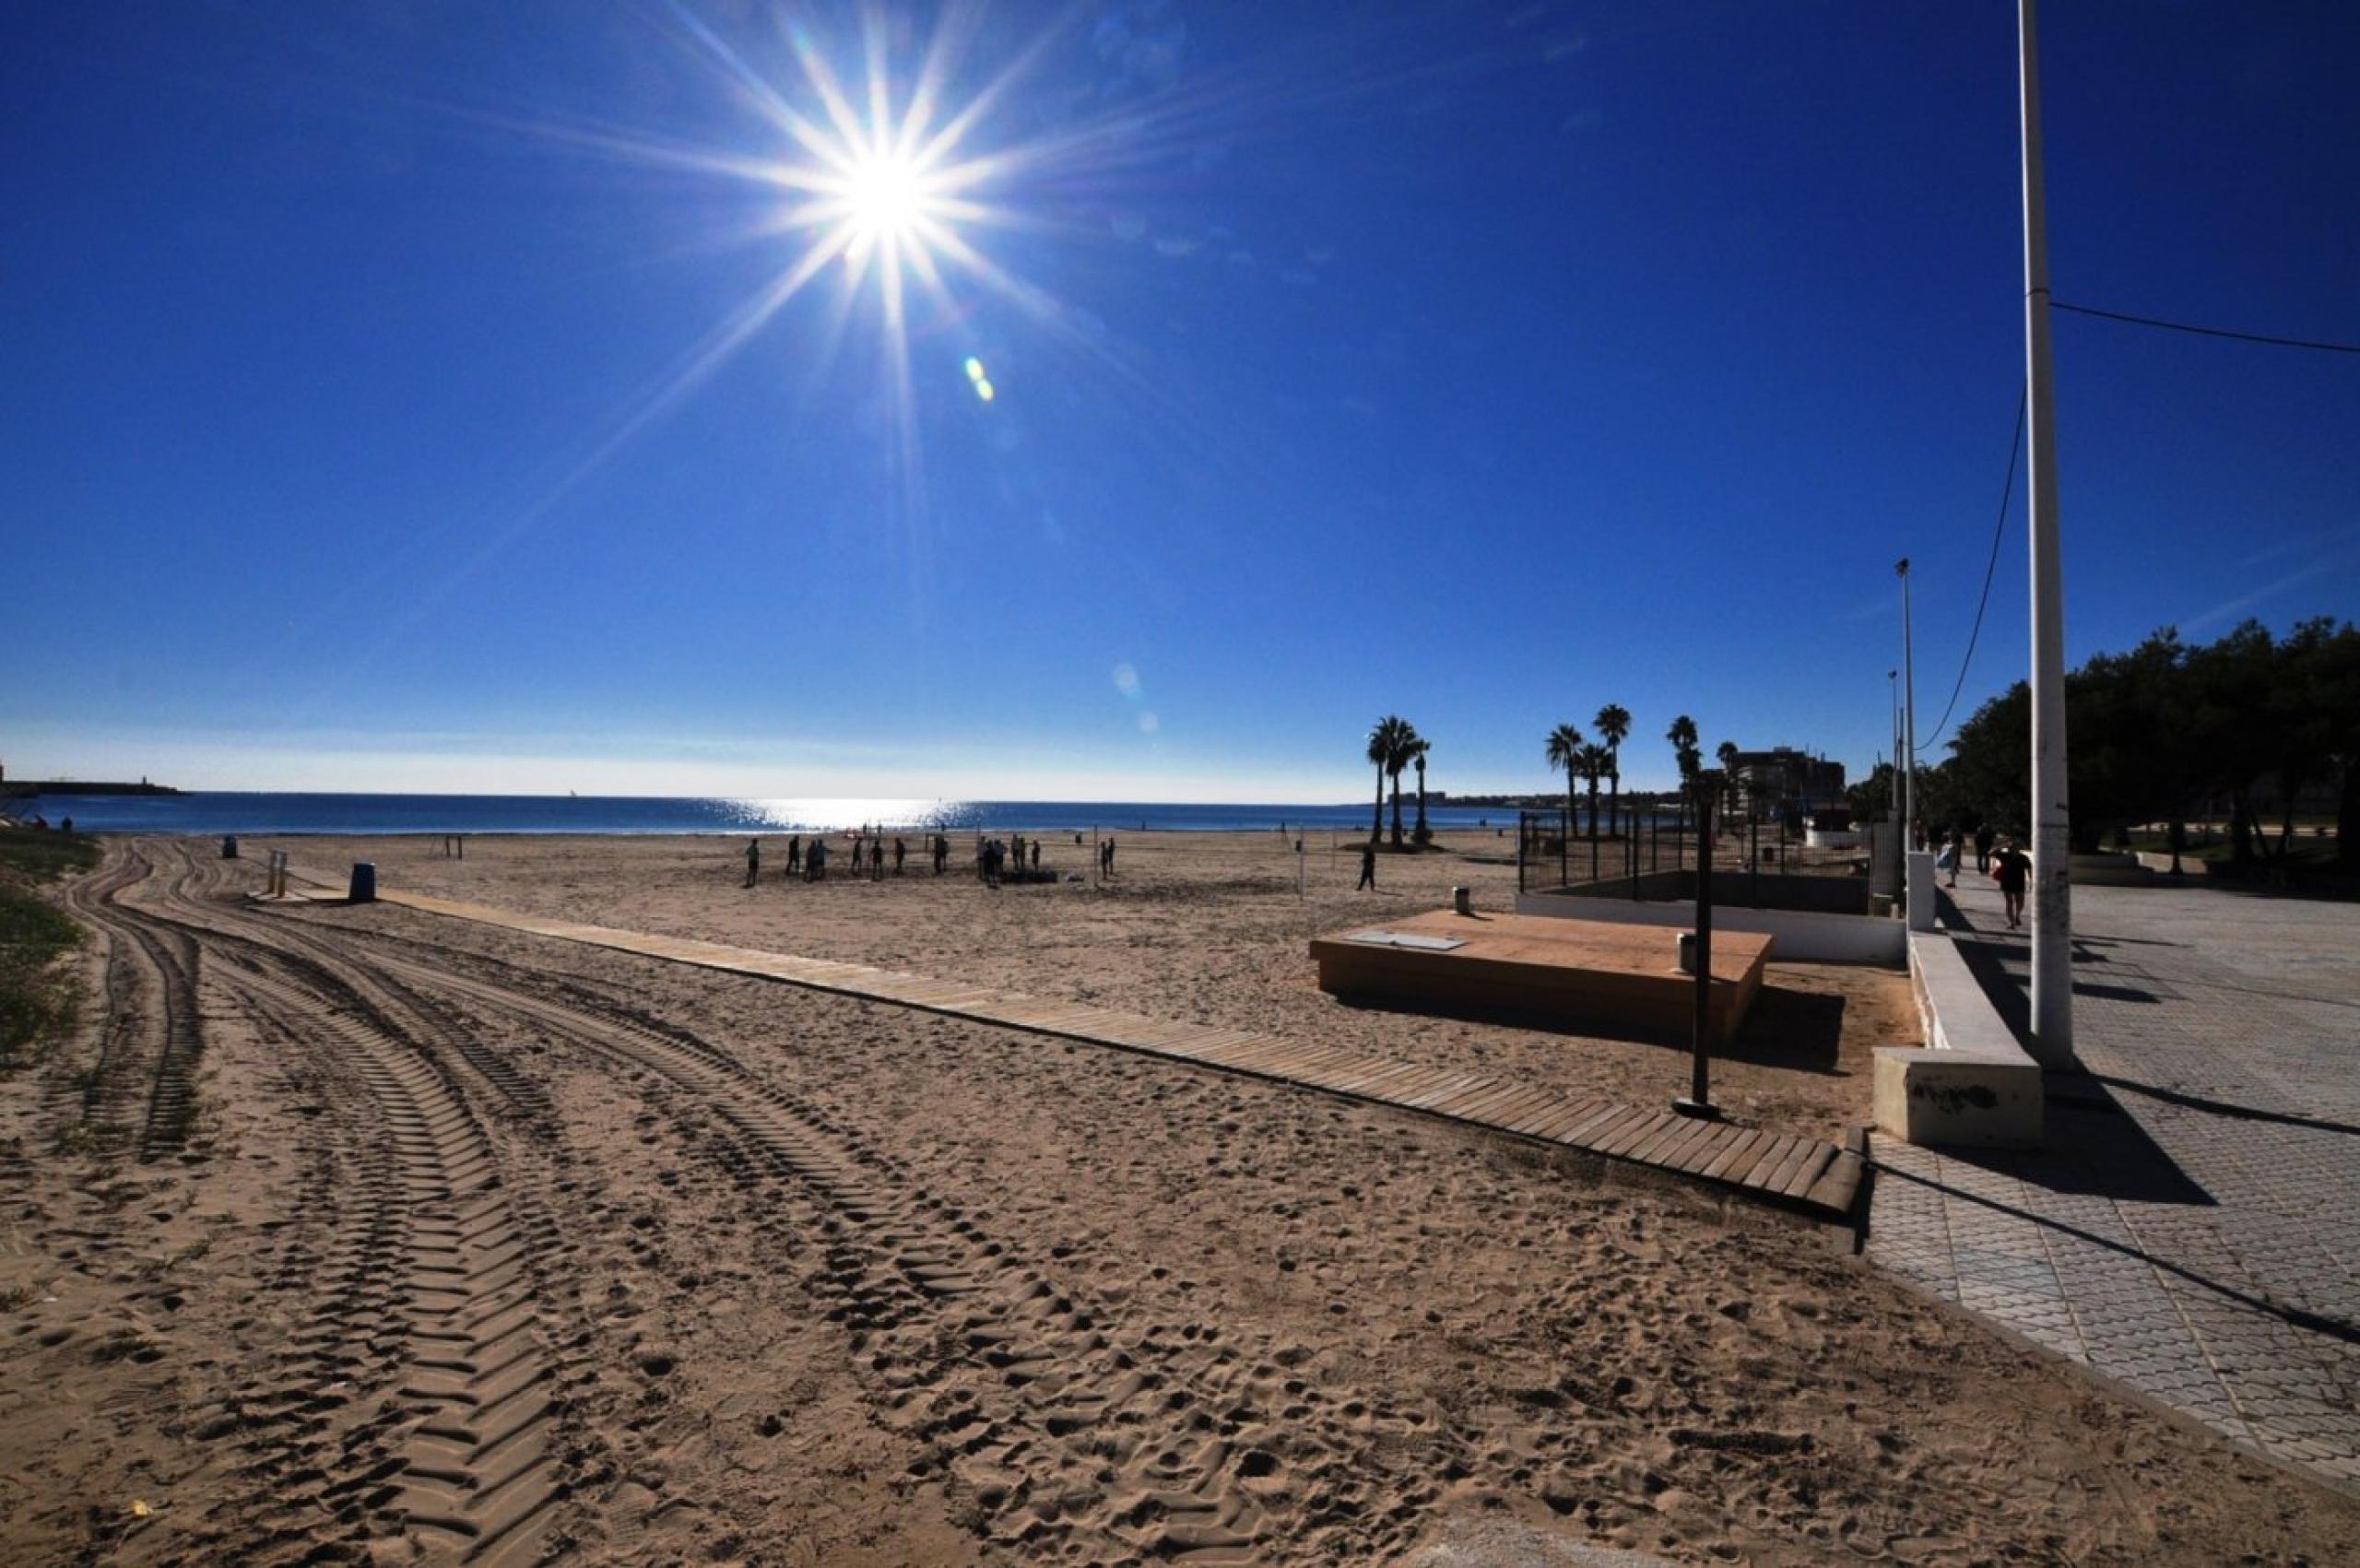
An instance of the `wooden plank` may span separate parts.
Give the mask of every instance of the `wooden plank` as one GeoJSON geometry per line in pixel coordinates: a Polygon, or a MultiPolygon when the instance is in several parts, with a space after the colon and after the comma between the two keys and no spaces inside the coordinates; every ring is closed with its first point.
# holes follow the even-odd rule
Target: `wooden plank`
{"type": "Polygon", "coordinates": [[[1390,1100],[1393,1086],[1415,1077],[1422,1070],[1417,1064],[1379,1058],[1372,1067],[1348,1076],[1335,1086],[1339,1091],[1367,1097],[1390,1100]]]}
{"type": "Polygon", "coordinates": [[[1745,1136],[1734,1140],[1698,1173],[1708,1179],[1719,1180],[1739,1161],[1774,1136],[1761,1129],[1740,1129],[1745,1136]]]}
{"type": "Polygon", "coordinates": [[[1520,1103],[1532,1091],[1522,1083],[1509,1083],[1502,1086],[1493,1093],[1468,1102],[1452,1114],[1464,1121],[1489,1124],[1494,1122],[1498,1114],[1520,1103]]]}
{"type": "Polygon", "coordinates": [[[1701,1144],[1715,1142],[1726,1127],[1726,1124],[1705,1118],[1685,1118],[1687,1125],[1682,1134],[1659,1143],[1648,1157],[1648,1162],[1669,1169],[1675,1169],[1701,1144]]]}
{"type": "Polygon", "coordinates": [[[1505,1088],[1495,1079],[1480,1079],[1476,1085],[1427,1103],[1423,1108],[1437,1114],[1459,1117],[1469,1108],[1495,1098],[1505,1088]]]}
{"type": "Polygon", "coordinates": [[[1661,1154],[1695,1135],[1700,1125],[1696,1120],[1671,1112],[1670,1120],[1654,1135],[1638,1142],[1624,1151],[1625,1157],[1634,1161],[1656,1164],[1661,1154]]]}
{"type": "Polygon", "coordinates": [[[1853,1208],[1865,1165],[1858,1155],[1847,1149],[1838,1152],[1826,1170],[1804,1196],[1806,1202],[1838,1215],[1848,1215],[1853,1208]]]}
{"type": "Polygon", "coordinates": [[[1459,1069],[1421,1064],[1413,1074],[1387,1085],[1386,1097],[1391,1102],[1407,1107],[1413,1105],[1416,1098],[1438,1087],[1457,1075],[1459,1069]]]}
{"type": "Polygon", "coordinates": [[[1593,1124],[1615,1107],[1610,1102],[1595,1097],[1568,1102],[1564,1114],[1537,1130],[1536,1135],[1555,1142],[1564,1142],[1578,1135],[1583,1127],[1593,1124]]]}
{"type": "Polygon", "coordinates": [[[1519,1114],[1540,1091],[1526,1084],[1510,1084],[1503,1094],[1493,1098],[1479,1109],[1471,1107],[1462,1114],[1465,1120],[1504,1128],[1510,1120],[1519,1114]]]}
{"type": "Polygon", "coordinates": [[[1740,1185],[1751,1189],[1761,1189],[1766,1185],[1775,1173],[1790,1159],[1797,1156],[1807,1140],[1789,1135],[1781,1135],[1747,1173],[1740,1185]]]}
{"type": "Polygon", "coordinates": [[[1742,1185],[1756,1165],[1776,1152],[1782,1134],[1765,1126],[1748,1148],[1743,1148],[1720,1173],[1717,1179],[1732,1185],[1742,1185]]]}
{"type": "Polygon", "coordinates": [[[1556,1133],[1596,1107],[1597,1102],[1590,1098],[1559,1091],[1553,1097],[1553,1103],[1526,1118],[1515,1130],[1525,1136],[1553,1141],[1556,1133]]]}
{"type": "Polygon", "coordinates": [[[1404,1098],[1400,1102],[1413,1109],[1433,1110],[1444,1102],[1464,1094],[1472,1089],[1497,1081],[1481,1073],[1469,1069],[1462,1069],[1448,1075],[1431,1088],[1404,1098]]]}
{"type": "Polygon", "coordinates": [[[1494,1126],[1510,1132],[1519,1131],[1522,1126],[1536,1116],[1554,1111],[1563,1102],[1552,1090],[1537,1087],[1530,1089],[1516,1102],[1495,1109],[1488,1118],[1494,1126]]]}
{"type": "Polygon", "coordinates": [[[1683,1174],[1696,1174],[1744,1138],[1746,1130],[1725,1123],[1716,1123],[1710,1138],[1693,1143],[1682,1150],[1670,1168],[1683,1174]]]}
{"type": "Polygon", "coordinates": [[[1799,1169],[1777,1189],[1784,1197],[1800,1197],[1834,1161],[1838,1151],[1833,1146],[1821,1143],[1813,1146],[1799,1169]]]}
{"type": "Polygon", "coordinates": [[[1774,1196],[1782,1194],[1784,1187],[1815,1153],[1827,1147],[1820,1140],[1798,1136],[1795,1148],[1764,1182],[1761,1190],[1774,1196]]]}
{"type": "Polygon", "coordinates": [[[1593,1145],[1599,1152],[1621,1156],[1658,1136],[1677,1119],[1671,1112],[1648,1111],[1618,1129],[1612,1136],[1593,1145]]]}
{"type": "Polygon", "coordinates": [[[1599,1116],[1563,1136],[1560,1140],[1579,1147],[1597,1150],[1609,1138],[1620,1132],[1632,1119],[1646,1114],[1640,1108],[1627,1105],[1614,1105],[1599,1116]]]}
{"type": "Polygon", "coordinates": [[[1545,1138],[1551,1137],[1552,1129],[1569,1124],[1569,1119],[1592,1102],[1552,1091],[1547,1105],[1522,1118],[1510,1129],[1525,1136],[1545,1138]]]}

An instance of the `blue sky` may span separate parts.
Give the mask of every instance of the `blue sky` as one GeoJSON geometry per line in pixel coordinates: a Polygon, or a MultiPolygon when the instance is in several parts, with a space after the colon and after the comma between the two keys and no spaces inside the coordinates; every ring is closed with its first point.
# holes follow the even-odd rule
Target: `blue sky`
{"type": "MultiPolygon", "coordinates": [[[[16,10],[0,64],[0,517],[1,759],[17,775],[146,773],[203,787],[1272,799],[1357,799],[1363,731],[1396,710],[1431,737],[1437,788],[1545,789],[1544,733],[1617,701],[1636,715],[1625,775],[1642,787],[1670,774],[1663,727],[1685,710],[1712,743],[1804,745],[1864,767],[1886,739],[1886,671],[1899,662],[1898,556],[1915,558],[1921,739],[1959,671],[1998,505],[2023,362],[2013,6],[1976,5],[1158,3],[870,12],[897,120],[931,46],[965,40],[941,80],[939,125],[996,84],[945,159],[975,174],[944,223],[989,275],[938,252],[940,292],[911,283],[894,331],[877,260],[836,257],[700,375],[681,377],[703,343],[831,232],[782,222],[809,194],[762,171],[820,167],[783,120],[827,121],[796,43],[866,105],[863,13],[845,6],[496,4],[44,6],[16,10]]],[[[2360,340],[2360,8],[2053,3],[2044,21],[2053,281],[2060,301],[2269,333],[2360,340]]],[[[2360,362],[2059,317],[2056,327],[2069,654],[2360,607],[2360,362]]],[[[2020,499],[1959,713],[2022,673],[2026,643],[2020,499]]]]}

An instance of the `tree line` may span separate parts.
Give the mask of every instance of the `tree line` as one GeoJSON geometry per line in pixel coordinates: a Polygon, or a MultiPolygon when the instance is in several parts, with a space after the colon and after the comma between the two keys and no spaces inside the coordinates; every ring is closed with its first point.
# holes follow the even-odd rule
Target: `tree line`
{"type": "MultiPolygon", "coordinates": [[[[2128,653],[2096,654],[2066,678],[2070,833],[2073,849],[2086,853],[2146,823],[2178,828],[2210,808],[2225,807],[2233,856],[2240,862],[2283,859],[2292,844],[2296,798],[2306,790],[2330,786],[2337,792],[2337,858],[2342,868],[2360,871],[2360,631],[2330,616],[2301,621],[2281,638],[2251,619],[2210,644],[2185,643],[2172,627],[2157,631],[2128,653]],[[2274,798],[2276,822],[2266,822],[2257,802],[2274,798]]],[[[2031,738],[2028,687],[2021,681],[1978,708],[1949,743],[1951,758],[1918,773],[1918,820],[1929,831],[1984,822],[2019,835],[2028,831],[2031,738]]],[[[1881,769],[1871,787],[1890,788],[1881,769]]]]}

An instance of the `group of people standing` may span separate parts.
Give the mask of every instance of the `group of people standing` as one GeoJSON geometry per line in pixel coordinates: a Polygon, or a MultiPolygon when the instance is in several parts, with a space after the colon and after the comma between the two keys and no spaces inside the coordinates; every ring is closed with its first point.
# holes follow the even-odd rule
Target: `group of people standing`
{"type": "MultiPolygon", "coordinates": [[[[978,878],[988,886],[998,887],[1006,875],[1041,872],[1041,840],[1013,834],[1006,841],[976,835],[974,865],[978,878]]],[[[882,878],[890,854],[892,875],[904,876],[909,846],[904,836],[865,829],[847,834],[852,841],[847,853],[851,873],[882,878]]],[[[808,843],[799,832],[788,838],[784,880],[825,881],[831,856],[829,835],[813,833],[808,843]]],[[[950,845],[946,834],[926,833],[925,849],[937,878],[946,874],[950,845]]],[[[754,888],[761,877],[761,843],[758,837],[749,839],[744,852],[746,867],[743,887],[754,888]]],[[[1098,845],[1101,876],[1113,876],[1115,843],[1110,835],[1098,845]]]]}
{"type": "Polygon", "coordinates": [[[1956,888],[1959,870],[1970,842],[1974,849],[1976,873],[1991,876],[1998,883],[2002,895],[2008,926],[2021,927],[2031,860],[2012,837],[2000,834],[1988,822],[1977,825],[1970,834],[1953,826],[1941,834],[1941,845],[1935,863],[1937,872],[1947,875],[1946,887],[1956,888]]]}
{"type": "MultiPolygon", "coordinates": [[[[827,835],[813,833],[807,847],[802,834],[789,836],[784,880],[825,881],[831,853],[827,835]]],[[[847,855],[852,874],[883,877],[889,852],[889,841],[885,834],[865,831],[854,833],[847,855]]],[[[751,889],[759,880],[761,866],[761,839],[750,837],[745,850],[746,872],[744,886],[751,889]]],[[[945,874],[949,853],[948,840],[940,834],[926,835],[935,876],[945,874]]],[[[893,875],[903,876],[909,849],[905,837],[894,834],[890,840],[890,854],[893,875]]]]}

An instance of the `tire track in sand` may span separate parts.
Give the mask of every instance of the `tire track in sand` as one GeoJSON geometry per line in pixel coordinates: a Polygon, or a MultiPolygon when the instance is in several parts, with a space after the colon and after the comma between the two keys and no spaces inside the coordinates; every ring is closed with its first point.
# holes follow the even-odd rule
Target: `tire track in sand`
{"type": "Polygon", "coordinates": [[[300,1419],[269,1422],[254,1478],[285,1489],[282,1533],[313,1541],[322,1510],[357,1538],[406,1530],[434,1558],[507,1565],[539,1556],[554,1506],[571,1491],[558,1439],[563,1410],[560,1359],[549,1350],[541,1321],[540,1278],[568,1251],[553,1222],[505,1188],[493,1143],[418,1032],[387,1017],[356,967],[263,938],[272,924],[206,909],[186,894],[184,876],[170,895],[172,910],[140,909],[127,928],[158,923],[201,949],[235,952],[224,978],[262,1018],[348,1076],[367,1100],[383,1139],[381,1159],[361,1161],[360,1198],[338,1221],[331,1267],[317,1283],[322,1300],[279,1385],[262,1390],[260,1402],[292,1410],[300,1419]],[[340,1401],[335,1388],[372,1371],[391,1383],[393,1421],[369,1423],[330,1443],[313,1416],[340,1401]],[[217,914],[253,932],[223,930],[217,914]],[[372,1344],[393,1347],[372,1363],[372,1344]]]}
{"type": "MultiPolygon", "coordinates": [[[[821,1262],[808,1283],[851,1336],[867,1376],[883,1385],[889,1403],[921,1412],[913,1432],[980,1509],[992,1539],[1042,1557],[1077,1535],[1107,1539],[1121,1554],[1210,1565],[1260,1561],[1257,1542],[1297,1503],[1280,1460],[1238,1434],[1255,1417],[1254,1369],[1207,1335],[1120,1325],[1117,1308],[1079,1303],[1020,1255],[827,1117],[690,1032],[631,1015],[604,998],[565,1000],[381,956],[384,973],[464,996],[473,1008],[503,1011],[616,1065],[652,1075],[712,1113],[726,1142],[711,1152],[741,1194],[749,1222],[777,1228],[791,1247],[821,1237],[821,1262]],[[766,1184],[785,1173],[817,1201],[812,1222],[799,1226],[767,1211],[766,1184]],[[942,1387],[955,1371],[984,1374],[942,1387]]],[[[1359,1534],[1340,1515],[1323,1522],[1339,1538],[1359,1534]]],[[[1348,1391],[1332,1392],[1337,1408],[1356,1408],[1348,1391]]]]}

